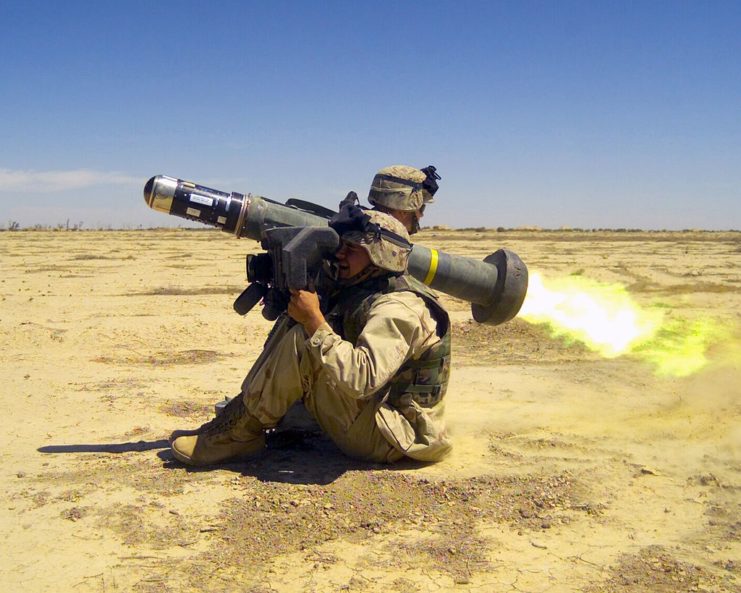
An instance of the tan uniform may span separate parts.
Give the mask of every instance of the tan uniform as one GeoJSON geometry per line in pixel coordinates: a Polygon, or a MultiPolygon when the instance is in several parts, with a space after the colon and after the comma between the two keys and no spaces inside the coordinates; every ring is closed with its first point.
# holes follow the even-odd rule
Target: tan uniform
{"type": "Polygon", "coordinates": [[[412,292],[393,292],[378,296],[373,302],[355,345],[341,338],[326,322],[308,339],[302,327],[297,324],[266,347],[266,356],[253,367],[243,384],[244,404],[248,412],[267,427],[276,425],[294,402],[302,398],[306,408],[343,452],[353,457],[375,461],[393,462],[405,456],[427,461],[440,460],[452,448],[446,437],[443,419],[444,401],[424,408],[413,402],[403,415],[387,402],[389,383],[405,361],[417,358],[439,341],[436,330],[437,324],[423,299],[412,292]]]}

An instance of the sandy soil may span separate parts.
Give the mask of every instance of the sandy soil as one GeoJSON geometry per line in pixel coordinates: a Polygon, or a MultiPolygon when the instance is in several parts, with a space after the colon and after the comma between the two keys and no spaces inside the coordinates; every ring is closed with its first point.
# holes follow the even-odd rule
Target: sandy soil
{"type": "Polygon", "coordinates": [[[213,403],[236,392],[269,327],[257,310],[240,319],[230,304],[242,288],[244,254],[258,245],[213,231],[130,231],[126,232],[0,232],[3,432],[0,453],[2,479],[0,585],[13,592],[202,591],[393,591],[652,592],[741,590],[741,501],[739,329],[741,318],[741,235],[730,233],[521,233],[425,231],[419,242],[477,259],[502,246],[515,250],[532,269],[555,275],[577,274],[627,285],[639,304],[663,306],[678,321],[712,315],[730,329],[731,340],[713,345],[710,364],[701,372],[683,379],[655,377],[651,366],[632,356],[606,360],[578,345],[551,339],[545,329],[518,320],[494,329],[472,323],[467,304],[445,297],[455,322],[454,368],[447,409],[456,452],[438,465],[390,468],[347,461],[321,436],[289,433],[273,440],[262,459],[206,471],[191,471],[171,461],[165,439],[172,429],[194,427],[210,417],[213,403]]]}

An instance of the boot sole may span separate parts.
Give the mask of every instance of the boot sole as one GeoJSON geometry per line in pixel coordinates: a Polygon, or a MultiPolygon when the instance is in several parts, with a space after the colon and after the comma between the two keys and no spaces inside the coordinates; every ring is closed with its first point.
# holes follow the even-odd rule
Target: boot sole
{"type": "Polygon", "coordinates": [[[179,451],[171,444],[170,449],[174,458],[184,464],[195,467],[201,467],[214,466],[237,462],[253,458],[263,453],[265,449],[265,443],[263,439],[261,447],[244,453],[239,453],[229,457],[220,460],[216,460],[207,462],[203,461],[197,461],[192,458],[179,451]]]}

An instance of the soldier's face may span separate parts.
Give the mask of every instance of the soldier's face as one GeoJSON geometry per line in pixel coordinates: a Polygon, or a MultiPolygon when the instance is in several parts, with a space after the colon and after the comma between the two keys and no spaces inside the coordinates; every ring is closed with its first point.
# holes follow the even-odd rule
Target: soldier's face
{"type": "Polygon", "coordinates": [[[419,228],[419,221],[424,215],[425,205],[422,205],[419,209],[410,211],[405,211],[389,209],[388,213],[402,223],[410,234],[413,234],[417,232],[419,228]]]}
{"type": "Polygon", "coordinates": [[[342,241],[341,245],[336,254],[338,265],[338,279],[348,279],[363,271],[371,262],[367,252],[359,245],[342,241]]]}

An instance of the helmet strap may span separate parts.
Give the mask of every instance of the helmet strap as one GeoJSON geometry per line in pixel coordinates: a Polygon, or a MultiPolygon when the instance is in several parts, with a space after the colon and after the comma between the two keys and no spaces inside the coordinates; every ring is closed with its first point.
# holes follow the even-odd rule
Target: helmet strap
{"type": "Polygon", "coordinates": [[[416,211],[412,213],[412,227],[410,231],[409,232],[410,236],[412,234],[416,234],[420,229],[420,220],[418,216],[416,211]]]}
{"type": "Polygon", "coordinates": [[[337,279],[337,284],[343,288],[353,286],[361,283],[377,275],[382,275],[377,272],[385,274],[389,273],[371,263],[362,270],[350,278],[342,279],[337,279]]]}

